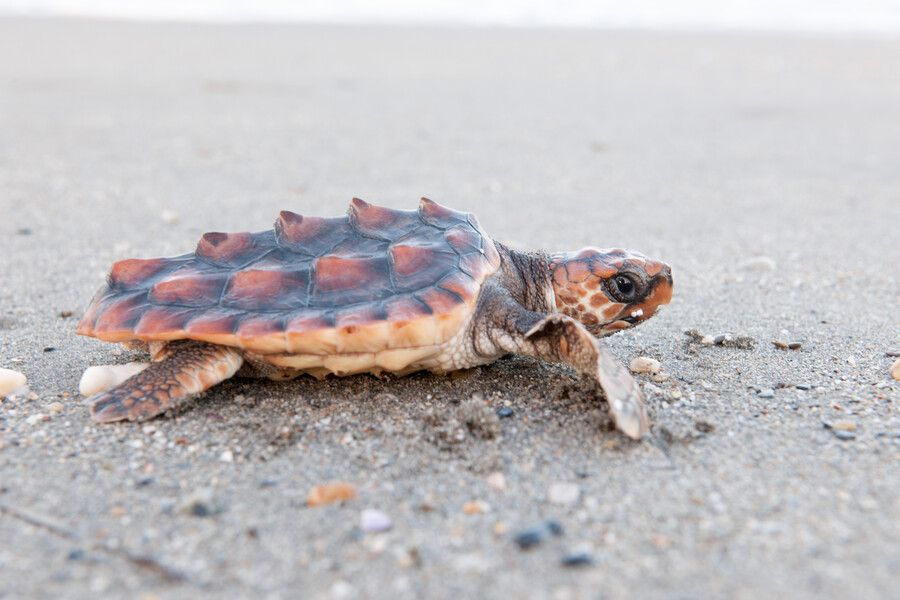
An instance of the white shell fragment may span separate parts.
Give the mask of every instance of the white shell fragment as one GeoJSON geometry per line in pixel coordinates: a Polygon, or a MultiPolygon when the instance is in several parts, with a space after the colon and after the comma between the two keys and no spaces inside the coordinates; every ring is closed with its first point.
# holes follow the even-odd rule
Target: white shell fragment
{"type": "Polygon", "coordinates": [[[893,378],[900,381],[900,358],[898,358],[893,364],[890,369],[890,373],[893,378]]]}
{"type": "Polygon", "coordinates": [[[747,259],[738,265],[739,268],[744,270],[773,271],[777,268],[777,264],[775,260],[767,256],[759,256],[747,259]]]}
{"type": "Polygon", "coordinates": [[[377,509],[371,508],[365,508],[360,515],[360,528],[363,532],[370,533],[374,533],[387,531],[392,528],[392,522],[390,517],[385,513],[377,509]]]}
{"type": "Polygon", "coordinates": [[[83,374],[79,384],[79,392],[84,396],[92,396],[118,385],[147,368],[150,363],[132,362],[121,365],[109,365],[89,367],[83,374]]]}
{"type": "Polygon", "coordinates": [[[648,357],[635,357],[630,364],[630,370],[635,373],[653,373],[651,374],[659,373],[661,369],[661,365],[659,361],[648,357]]]}
{"type": "Polygon", "coordinates": [[[4,368],[0,368],[0,398],[4,398],[12,393],[14,389],[27,385],[27,379],[25,375],[16,371],[4,368]]]}
{"type": "Polygon", "coordinates": [[[568,482],[558,482],[550,485],[547,496],[550,503],[561,506],[571,506],[577,503],[581,493],[580,487],[577,484],[568,482]]]}

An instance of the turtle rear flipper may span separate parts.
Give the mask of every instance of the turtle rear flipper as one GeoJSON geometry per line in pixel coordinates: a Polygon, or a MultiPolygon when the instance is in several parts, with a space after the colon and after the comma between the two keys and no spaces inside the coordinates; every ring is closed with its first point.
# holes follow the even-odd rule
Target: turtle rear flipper
{"type": "Polygon", "coordinates": [[[236,348],[193,341],[169,342],[148,368],[120,384],[89,399],[93,422],[111,422],[124,420],[144,421],[183,404],[212,386],[233,376],[243,364],[241,352],[236,348]]]}

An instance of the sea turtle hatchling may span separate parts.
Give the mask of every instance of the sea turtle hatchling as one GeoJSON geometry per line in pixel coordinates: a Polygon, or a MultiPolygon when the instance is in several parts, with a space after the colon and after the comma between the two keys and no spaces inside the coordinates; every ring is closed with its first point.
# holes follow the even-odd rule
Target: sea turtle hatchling
{"type": "Polygon", "coordinates": [[[489,238],[472,214],[455,211],[423,198],[417,211],[393,210],[353,199],[346,217],[322,218],[282,212],[271,230],[255,233],[205,233],[192,253],[170,258],[133,259],[116,262],[78,325],[77,333],[150,351],[150,367],[90,397],[93,421],[145,420],[176,407],[232,375],[289,379],[305,373],[321,378],[329,374],[443,372],[489,364],[508,352],[566,364],[601,384],[618,427],[631,438],[640,438],[650,427],[638,383],[597,339],[645,321],[672,298],[672,276],[668,265],[625,250],[588,248],[572,253],[517,252],[489,238]]]}

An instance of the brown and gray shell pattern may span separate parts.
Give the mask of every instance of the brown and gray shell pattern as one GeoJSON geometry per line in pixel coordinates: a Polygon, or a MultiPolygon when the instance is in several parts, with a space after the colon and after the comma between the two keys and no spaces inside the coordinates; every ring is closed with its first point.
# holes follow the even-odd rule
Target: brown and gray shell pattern
{"type": "Polygon", "coordinates": [[[96,294],[78,328],[78,333],[109,341],[193,339],[240,348],[261,355],[326,355],[381,352],[387,349],[434,347],[452,338],[472,311],[482,282],[499,267],[500,259],[495,246],[472,215],[451,210],[423,198],[417,211],[404,211],[375,206],[354,198],[346,216],[333,218],[306,217],[284,210],[271,230],[255,233],[204,233],[194,253],[168,258],[122,260],[113,265],[104,287],[96,294]]]}

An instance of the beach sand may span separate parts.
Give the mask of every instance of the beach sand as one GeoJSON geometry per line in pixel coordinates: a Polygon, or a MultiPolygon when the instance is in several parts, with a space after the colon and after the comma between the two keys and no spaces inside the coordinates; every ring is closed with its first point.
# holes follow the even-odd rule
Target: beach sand
{"type": "Polygon", "coordinates": [[[900,38],[605,31],[168,24],[0,19],[0,366],[26,373],[33,395],[0,401],[0,598],[396,598],[524,597],[535,598],[887,597],[895,593],[900,553],[900,382],[890,378],[888,352],[900,350],[900,169],[900,81],[896,76],[900,38]],[[352,196],[399,208],[413,208],[420,195],[477,214],[488,233],[517,249],[567,250],[587,245],[628,247],[671,262],[676,283],[673,304],[639,329],[609,338],[608,347],[626,364],[637,355],[659,359],[669,381],[645,385],[655,441],[632,442],[610,428],[601,396],[563,367],[513,357],[451,377],[422,374],[385,381],[366,376],[320,382],[307,378],[284,384],[235,379],[215,388],[179,415],[142,424],[93,425],[76,389],[87,366],[138,359],[141,355],[74,334],[75,325],[113,260],[188,253],[204,231],[267,230],[281,209],[324,216],[344,213],[352,196]],[[358,499],[312,508],[305,505],[311,487],[330,481],[352,482],[358,499]],[[362,512],[370,507],[387,513],[393,528],[380,534],[360,531],[362,512]],[[561,525],[561,535],[541,529],[535,546],[522,550],[514,537],[551,519],[561,525]],[[703,346],[690,332],[753,342],[703,346]],[[803,343],[797,351],[777,348],[775,341],[803,343]],[[505,406],[512,417],[485,420],[505,406]]]}

